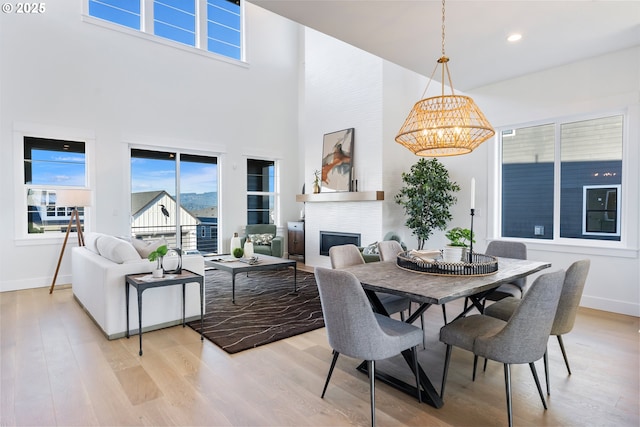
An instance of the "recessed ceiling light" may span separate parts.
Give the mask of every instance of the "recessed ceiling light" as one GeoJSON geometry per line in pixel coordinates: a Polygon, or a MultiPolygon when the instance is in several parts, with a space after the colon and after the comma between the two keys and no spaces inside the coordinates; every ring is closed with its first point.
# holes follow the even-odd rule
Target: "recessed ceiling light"
{"type": "Polygon", "coordinates": [[[522,35],[518,33],[514,33],[514,34],[509,35],[507,39],[510,42],[516,42],[522,39],[522,35]]]}

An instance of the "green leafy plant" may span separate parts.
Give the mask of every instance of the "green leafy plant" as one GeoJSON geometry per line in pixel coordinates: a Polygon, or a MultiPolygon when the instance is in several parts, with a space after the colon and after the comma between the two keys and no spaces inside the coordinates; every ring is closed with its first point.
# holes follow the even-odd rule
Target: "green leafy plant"
{"type": "Polygon", "coordinates": [[[436,159],[427,160],[423,158],[412,166],[409,173],[402,173],[402,180],[404,184],[399,193],[395,195],[395,202],[402,205],[408,218],[404,224],[418,237],[418,249],[423,249],[425,243],[436,229],[444,230],[452,217],[449,209],[457,200],[453,193],[461,190],[457,183],[450,181],[447,169],[436,159]]]}
{"type": "Polygon", "coordinates": [[[475,238],[474,240],[470,229],[463,228],[459,227],[456,227],[451,229],[446,232],[445,236],[450,242],[450,246],[464,247],[468,247],[471,242],[475,243],[475,238]]]}
{"type": "Polygon", "coordinates": [[[157,261],[157,269],[161,269],[162,267],[162,258],[167,254],[168,250],[166,245],[161,245],[156,249],[149,254],[148,257],[149,261],[157,261]]]}

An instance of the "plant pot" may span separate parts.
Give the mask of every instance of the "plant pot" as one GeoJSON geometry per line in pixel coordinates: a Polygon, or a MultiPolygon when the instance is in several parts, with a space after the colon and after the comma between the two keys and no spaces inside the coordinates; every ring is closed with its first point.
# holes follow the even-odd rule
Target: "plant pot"
{"type": "Polygon", "coordinates": [[[162,278],[164,273],[162,268],[158,268],[160,269],[154,269],[152,272],[152,277],[157,278],[162,278]]]}
{"type": "Polygon", "coordinates": [[[458,246],[446,246],[443,251],[443,262],[457,263],[463,261],[463,256],[466,251],[466,247],[458,246]]]}

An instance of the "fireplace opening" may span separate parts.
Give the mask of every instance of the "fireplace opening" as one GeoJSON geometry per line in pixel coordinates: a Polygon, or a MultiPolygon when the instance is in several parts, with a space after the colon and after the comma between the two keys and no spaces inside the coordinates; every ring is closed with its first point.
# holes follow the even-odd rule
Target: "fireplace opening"
{"type": "Polygon", "coordinates": [[[361,235],[358,233],[346,233],[340,232],[320,231],[320,255],[329,256],[329,249],[334,246],[342,245],[347,244],[353,244],[360,247],[360,241],[361,235]]]}

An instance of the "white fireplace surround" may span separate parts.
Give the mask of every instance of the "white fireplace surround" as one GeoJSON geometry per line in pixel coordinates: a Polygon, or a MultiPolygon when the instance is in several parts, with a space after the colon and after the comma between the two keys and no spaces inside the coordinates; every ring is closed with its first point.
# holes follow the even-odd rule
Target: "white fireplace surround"
{"type": "Polygon", "coordinates": [[[382,233],[381,226],[382,222],[383,203],[379,202],[343,202],[309,203],[305,204],[305,263],[310,266],[330,267],[329,256],[320,256],[320,231],[326,231],[361,234],[361,245],[365,246],[381,239],[382,233]]]}

